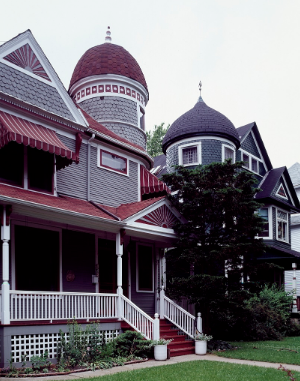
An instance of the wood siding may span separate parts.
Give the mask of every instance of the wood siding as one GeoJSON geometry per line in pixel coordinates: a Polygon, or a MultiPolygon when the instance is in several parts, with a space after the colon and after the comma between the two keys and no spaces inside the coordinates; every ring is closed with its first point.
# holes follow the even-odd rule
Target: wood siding
{"type": "Polygon", "coordinates": [[[293,225],[295,226],[291,226],[291,246],[292,250],[295,250],[300,252],[300,225],[293,225]]]}
{"type": "MultiPolygon", "coordinates": [[[[61,193],[66,195],[83,199],[86,199],[87,193],[87,145],[83,143],[80,150],[79,164],[73,163],[69,166],[61,170],[57,171],[57,189],[58,193],[61,193]]],[[[75,152],[75,136],[74,140],[70,138],[58,134],[59,138],[67,147],[71,149],[75,152]]]]}

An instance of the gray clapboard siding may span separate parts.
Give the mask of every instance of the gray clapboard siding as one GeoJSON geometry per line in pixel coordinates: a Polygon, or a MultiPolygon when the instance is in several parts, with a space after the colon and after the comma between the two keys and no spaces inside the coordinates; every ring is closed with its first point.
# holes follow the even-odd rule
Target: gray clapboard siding
{"type": "Polygon", "coordinates": [[[291,246],[292,250],[295,250],[300,252],[300,225],[293,225],[295,226],[291,226],[291,246]]]}
{"type": "MultiPolygon", "coordinates": [[[[58,193],[66,194],[66,195],[79,198],[86,199],[87,191],[87,145],[83,143],[81,146],[79,160],[79,164],[73,163],[67,167],[57,171],[57,189],[58,193]]],[[[75,135],[74,140],[65,136],[57,134],[62,142],[70,149],[75,152],[75,135]]]]}
{"type": "Polygon", "coordinates": [[[138,164],[129,160],[129,176],[125,176],[121,174],[101,168],[97,167],[97,150],[95,147],[91,147],[91,175],[90,190],[91,200],[106,205],[116,207],[121,204],[139,201],[138,200],[138,164]]]}
{"type": "MultiPolygon", "coordinates": [[[[292,292],[293,290],[293,270],[287,270],[289,271],[284,271],[284,277],[285,291],[288,292],[292,292]]],[[[299,296],[300,296],[300,270],[296,270],[296,295],[299,296]]]]}

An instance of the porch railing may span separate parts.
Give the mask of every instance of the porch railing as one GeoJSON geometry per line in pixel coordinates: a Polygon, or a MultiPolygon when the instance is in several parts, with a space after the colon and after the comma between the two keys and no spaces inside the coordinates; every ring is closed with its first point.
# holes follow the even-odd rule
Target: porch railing
{"type": "Polygon", "coordinates": [[[201,330],[199,325],[201,317],[199,313],[197,319],[191,314],[178,305],[173,301],[164,295],[164,317],[170,321],[182,331],[186,334],[192,338],[194,338],[196,329],[195,325],[197,324],[197,328],[199,332],[202,332],[202,327],[201,330]]]}
{"type": "Polygon", "coordinates": [[[117,302],[118,294],[75,293],[67,292],[44,292],[20,291],[10,290],[10,321],[55,320],[84,319],[88,321],[89,319],[110,318],[118,318],[117,302]]]}
{"type": "Polygon", "coordinates": [[[153,319],[123,295],[120,295],[121,303],[121,318],[125,321],[137,331],[141,333],[146,339],[150,339],[157,340],[159,339],[159,323],[158,314],[155,314],[155,319],[153,319]]]}

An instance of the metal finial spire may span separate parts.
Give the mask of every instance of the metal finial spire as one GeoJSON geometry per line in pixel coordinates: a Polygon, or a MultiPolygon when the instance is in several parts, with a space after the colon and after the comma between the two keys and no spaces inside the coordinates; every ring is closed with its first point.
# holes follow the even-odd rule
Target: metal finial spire
{"type": "Polygon", "coordinates": [[[200,95],[198,99],[198,102],[203,102],[203,100],[201,94],[202,87],[202,83],[200,80],[199,85],[199,87],[200,95]]]}
{"type": "Polygon", "coordinates": [[[112,39],[111,37],[110,26],[108,26],[108,28],[106,32],[105,42],[106,42],[110,43],[112,39]]]}
{"type": "Polygon", "coordinates": [[[200,80],[199,85],[200,97],[201,97],[202,83],[200,80]]]}

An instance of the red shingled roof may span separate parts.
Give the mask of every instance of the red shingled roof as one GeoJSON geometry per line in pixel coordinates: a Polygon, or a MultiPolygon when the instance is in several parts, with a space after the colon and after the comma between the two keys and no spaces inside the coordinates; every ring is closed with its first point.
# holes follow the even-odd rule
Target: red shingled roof
{"type": "Polygon", "coordinates": [[[116,214],[123,220],[137,213],[154,204],[164,198],[166,197],[164,196],[160,197],[159,197],[137,202],[125,204],[120,205],[116,210],[116,214]]]}
{"type": "Polygon", "coordinates": [[[132,79],[142,84],[147,90],[147,84],[142,71],[139,65],[132,55],[121,46],[110,43],[104,43],[104,44],[96,46],[87,50],[78,62],[75,68],[71,79],[69,88],[80,79],[95,75],[108,74],[115,74],[124,76],[132,79]]]}
{"type": "Polygon", "coordinates": [[[94,119],[87,113],[81,108],[78,106],[89,124],[90,127],[97,131],[113,138],[127,144],[146,152],[146,150],[142,147],[134,143],[133,143],[126,139],[121,137],[110,130],[98,122],[94,119]]]}

